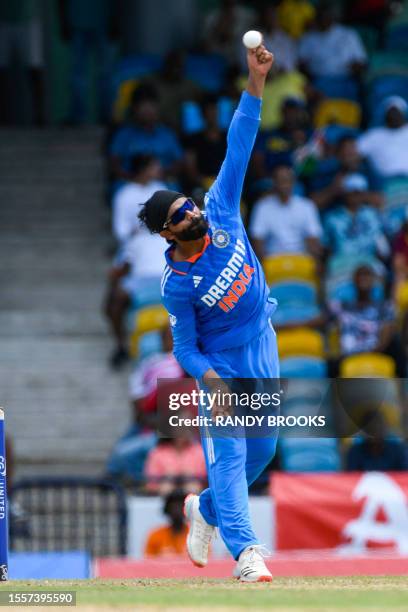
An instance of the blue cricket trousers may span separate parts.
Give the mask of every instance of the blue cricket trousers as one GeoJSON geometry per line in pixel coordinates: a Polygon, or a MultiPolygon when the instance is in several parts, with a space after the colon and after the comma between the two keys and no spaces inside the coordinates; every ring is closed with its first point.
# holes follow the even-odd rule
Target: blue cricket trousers
{"type": "MultiPolygon", "coordinates": [[[[248,486],[255,481],[272,459],[276,451],[277,431],[273,437],[254,438],[209,436],[207,431],[200,434],[206,462],[209,487],[200,494],[200,511],[208,523],[219,528],[220,534],[232,556],[236,559],[245,548],[259,542],[252,528],[249,514],[248,493],[248,486]]],[[[243,346],[206,355],[215,371],[223,378],[279,378],[279,365],[276,336],[271,323],[262,333],[243,346]]]]}

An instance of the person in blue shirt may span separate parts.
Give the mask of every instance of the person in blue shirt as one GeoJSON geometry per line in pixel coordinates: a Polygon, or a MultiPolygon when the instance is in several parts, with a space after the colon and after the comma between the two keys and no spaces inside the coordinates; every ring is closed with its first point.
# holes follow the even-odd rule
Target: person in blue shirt
{"type": "Polygon", "coordinates": [[[116,181],[114,186],[118,187],[124,181],[131,180],[131,162],[134,156],[141,153],[153,155],[160,161],[165,177],[174,177],[178,172],[183,152],[175,132],[160,121],[159,106],[159,101],[157,93],[151,86],[141,85],[135,91],[132,99],[131,110],[131,120],[124,124],[115,131],[109,146],[109,162],[112,179],[116,181]]]}
{"type": "Polygon", "coordinates": [[[368,190],[368,182],[364,176],[357,173],[345,175],[341,183],[344,205],[336,207],[325,215],[324,222],[324,243],[331,255],[339,255],[343,254],[358,255],[364,254],[377,256],[381,259],[387,259],[390,249],[385,233],[384,225],[378,210],[366,204],[366,194],[368,190]]]}
{"type": "MultiPolygon", "coordinates": [[[[170,243],[166,256],[166,265],[162,280],[163,301],[169,313],[174,342],[174,354],[184,370],[197,379],[200,387],[215,392],[224,388],[225,379],[271,379],[280,376],[276,337],[270,318],[276,307],[276,302],[270,298],[262,267],[250,245],[240,214],[240,199],[245,174],[260,122],[261,100],[266,77],[273,63],[273,55],[261,44],[257,49],[248,51],[249,79],[228,130],[226,156],[216,179],[205,197],[205,213],[201,212],[192,200],[181,193],[165,190],[158,191],[144,204],[139,217],[151,232],[158,233],[170,243]]],[[[272,435],[256,438],[232,435],[228,437],[212,436],[202,430],[202,441],[207,467],[209,486],[200,496],[192,495],[186,498],[185,509],[190,525],[187,546],[190,558],[199,567],[207,564],[208,546],[217,526],[228,549],[237,561],[236,576],[245,582],[270,581],[272,577],[264,562],[261,547],[251,525],[248,506],[248,487],[271,461],[276,449],[276,429],[272,435]]],[[[212,409],[211,417],[225,414],[225,407],[216,404],[212,409]]]]}

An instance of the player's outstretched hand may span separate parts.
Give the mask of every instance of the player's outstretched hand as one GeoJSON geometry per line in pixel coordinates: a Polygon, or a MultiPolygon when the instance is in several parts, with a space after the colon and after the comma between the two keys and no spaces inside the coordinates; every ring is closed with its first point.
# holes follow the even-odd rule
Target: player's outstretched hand
{"type": "Polygon", "coordinates": [[[262,44],[254,49],[248,49],[247,55],[247,59],[249,71],[251,75],[265,77],[270,70],[273,64],[274,57],[272,53],[267,50],[265,46],[262,44]]]}

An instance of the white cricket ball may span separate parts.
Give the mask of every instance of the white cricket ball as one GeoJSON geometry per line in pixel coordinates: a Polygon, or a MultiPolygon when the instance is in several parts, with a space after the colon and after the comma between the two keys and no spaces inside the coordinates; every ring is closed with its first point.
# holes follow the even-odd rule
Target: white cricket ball
{"type": "Polygon", "coordinates": [[[261,45],[262,43],[262,36],[261,32],[253,30],[251,30],[246,32],[243,36],[242,41],[246,48],[250,49],[254,49],[261,45]]]}

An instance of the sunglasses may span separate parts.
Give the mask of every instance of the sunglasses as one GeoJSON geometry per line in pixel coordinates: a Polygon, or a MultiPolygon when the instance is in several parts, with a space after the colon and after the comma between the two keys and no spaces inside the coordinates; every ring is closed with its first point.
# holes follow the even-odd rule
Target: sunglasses
{"type": "Polygon", "coordinates": [[[188,198],[173,214],[172,216],[167,219],[162,228],[165,229],[171,224],[176,225],[184,220],[188,211],[191,212],[194,210],[196,205],[192,199],[188,198]]]}

